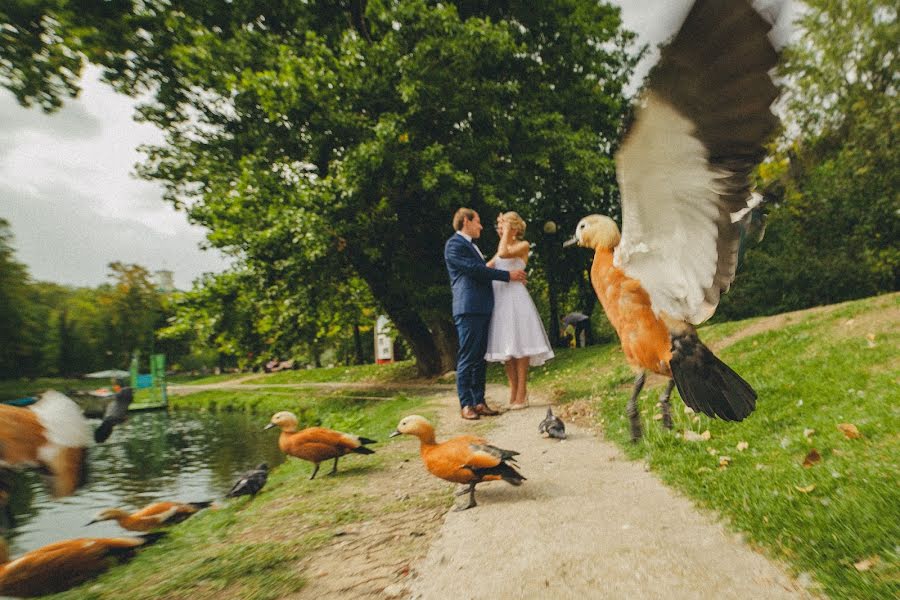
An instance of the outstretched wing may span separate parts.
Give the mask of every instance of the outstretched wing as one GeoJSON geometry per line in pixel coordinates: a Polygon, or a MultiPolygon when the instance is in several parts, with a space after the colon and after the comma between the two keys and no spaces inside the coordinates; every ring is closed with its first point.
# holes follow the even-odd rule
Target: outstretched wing
{"type": "Polygon", "coordinates": [[[730,215],[746,207],[751,195],[749,175],[765,154],[763,145],[778,123],[769,108],[778,93],[768,73],[778,56],[768,36],[771,24],[755,11],[748,0],[697,0],[673,41],[662,52],[660,61],[652,73],[634,124],[616,157],[623,212],[622,239],[615,252],[615,264],[647,290],[655,311],[697,324],[713,315],[721,293],[727,290],[735,275],[740,234],[730,215]]]}

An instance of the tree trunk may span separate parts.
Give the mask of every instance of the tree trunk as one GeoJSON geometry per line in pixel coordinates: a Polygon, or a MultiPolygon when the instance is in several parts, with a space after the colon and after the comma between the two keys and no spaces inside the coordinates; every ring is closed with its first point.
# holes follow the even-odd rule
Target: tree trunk
{"type": "Polygon", "coordinates": [[[370,262],[361,254],[351,253],[349,257],[357,272],[366,282],[374,298],[379,302],[397,330],[407,342],[416,360],[418,375],[422,377],[431,377],[439,375],[443,372],[443,358],[434,337],[423,319],[410,305],[403,291],[408,282],[396,282],[390,279],[384,268],[370,262]]]}
{"type": "Polygon", "coordinates": [[[456,328],[453,322],[445,318],[438,318],[430,321],[430,327],[437,347],[441,357],[442,372],[455,370],[458,351],[458,340],[456,328]]]}
{"type": "Polygon", "coordinates": [[[360,327],[358,323],[354,323],[353,328],[354,350],[355,351],[354,364],[361,365],[364,363],[364,357],[361,339],[360,327]]]}

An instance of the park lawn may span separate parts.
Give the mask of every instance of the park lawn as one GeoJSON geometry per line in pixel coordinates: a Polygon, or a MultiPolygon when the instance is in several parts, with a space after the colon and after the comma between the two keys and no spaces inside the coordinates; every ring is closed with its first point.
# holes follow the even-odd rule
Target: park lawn
{"type": "MultiPolygon", "coordinates": [[[[830,598],[888,598],[900,595],[900,563],[897,544],[900,539],[900,388],[898,384],[900,337],[900,294],[892,294],[799,313],[773,329],[746,336],[716,353],[754,386],[759,395],[757,410],[742,423],[728,423],[686,413],[676,391],[673,395],[674,431],[666,432],[654,418],[661,386],[644,390],[639,400],[645,436],[639,444],[631,444],[625,406],[634,380],[617,345],[562,351],[546,368],[536,369],[531,383],[550,391],[559,402],[589,400],[608,438],[618,443],[631,458],[645,460],[662,480],[693,498],[699,505],[717,511],[754,546],[790,565],[796,576],[807,572],[830,598]],[[708,441],[684,441],[683,431],[712,434],[708,441]],[[849,439],[837,426],[852,423],[861,436],[849,439]]],[[[763,319],[704,327],[699,335],[706,341],[715,342],[763,319]]]]}
{"type": "MultiPolygon", "coordinates": [[[[448,506],[453,500],[447,490],[417,494],[400,500],[371,495],[364,486],[367,479],[406,460],[415,460],[416,450],[400,451],[388,437],[402,416],[415,411],[435,418],[425,399],[396,396],[387,400],[356,403],[309,397],[300,408],[331,425],[353,423],[353,430],[379,441],[372,456],[349,455],[341,460],[339,477],[321,476],[310,482],[311,464],[291,458],[271,472],[266,487],[255,499],[240,498],[223,502],[223,508],[203,511],[194,518],[169,530],[169,536],[141,552],[134,560],[74,589],[51,597],[59,600],[95,600],[127,598],[131,600],[196,600],[226,598],[265,600],[295,593],[305,585],[303,562],[335,537],[346,525],[370,520],[387,512],[401,512],[412,508],[448,506]]],[[[259,417],[264,424],[272,407],[261,400],[255,405],[266,410],[259,417]]],[[[211,404],[210,396],[232,392],[203,392],[211,404]]],[[[227,400],[221,400],[213,406],[224,409],[227,400]]],[[[324,463],[322,473],[327,472],[330,463],[324,463]]]]}
{"type": "Polygon", "coordinates": [[[414,361],[408,360],[385,364],[371,364],[356,366],[341,366],[306,369],[286,370],[275,373],[263,374],[243,382],[249,384],[280,384],[303,383],[385,383],[407,381],[416,378],[416,366],[414,361]]]}
{"type": "Polygon", "coordinates": [[[0,400],[8,400],[37,395],[49,389],[53,389],[63,392],[70,390],[89,390],[109,386],[109,380],[66,378],[41,377],[33,379],[14,379],[0,380],[0,400]]]}

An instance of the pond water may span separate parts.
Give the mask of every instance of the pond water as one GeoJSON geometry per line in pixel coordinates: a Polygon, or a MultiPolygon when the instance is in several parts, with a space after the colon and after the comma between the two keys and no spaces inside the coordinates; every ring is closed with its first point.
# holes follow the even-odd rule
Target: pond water
{"type": "Polygon", "coordinates": [[[133,510],[158,500],[191,501],[221,500],[241,473],[265,461],[271,468],[284,461],[284,455],[278,450],[276,432],[262,430],[268,420],[264,417],[239,413],[212,413],[195,411],[132,413],[127,423],[117,426],[108,441],[90,449],[88,483],[72,496],[56,500],[48,495],[38,474],[29,472],[17,475],[10,505],[14,518],[13,528],[5,534],[13,557],[51,542],[80,537],[107,537],[133,534],[122,529],[112,520],[85,526],[101,509],[115,507],[133,510]]]}

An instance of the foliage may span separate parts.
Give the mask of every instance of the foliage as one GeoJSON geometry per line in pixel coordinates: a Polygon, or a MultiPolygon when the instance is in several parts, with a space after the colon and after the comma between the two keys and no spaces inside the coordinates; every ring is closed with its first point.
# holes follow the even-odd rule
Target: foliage
{"type": "Polygon", "coordinates": [[[170,315],[167,295],[158,291],[147,270],[141,266],[114,262],[109,265],[112,283],[93,288],[77,288],[50,283],[31,281],[26,267],[15,260],[8,223],[0,219],[0,379],[45,376],[70,376],[100,369],[128,367],[132,353],[136,349],[146,354],[154,351],[167,352],[170,361],[179,359],[186,350],[175,343],[156,343],[156,333],[170,315]]]}
{"type": "Polygon", "coordinates": [[[588,400],[607,436],[632,457],[644,459],[669,484],[729,518],[731,526],[747,534],[752,543],[792,565],[796,572],[811,572],[829,598],[879,598],[895,596],[899,560],[895,544],[900,531],[900,521],[883,516],[896,513],[900,498],[897,486],[896,435],[900,422],[896,401],[896,349],[900,340],[900,296],[893,294],[828,307],[784,318],[771,331],[759,325],[760,319],[703,327],[699,335],[714,346],[750,327],[756,330],[716,353],[754,386],[760,395],[756,412],[742,423],[728,423],[685,412],[676,392],[673,396],[674,433],[666,432],[654,418],[660,387],[646,388],[639,399],[645,436],[640,444],[631,443],[625,406],[633,378],[617,345],[561,351],[559,357],[534,373],[533,382],[563,401],[588,400]],[[700,433],[710,430],[709,441],[691,442],[678,435],[685,431],[700,433]],[[842,423],[855,424],[863,436],[850,440],[837,426],[842,423]],[[802,461],[813,447],[821,456],[821,462],[805,469],[802,461]],[[875,556],[872,570],[859,571],[854,564],[875,556]],[[724,468],[719,468],[722,455],[731,459],[724,468]],[[745,450],[737,449],[740,442],[748,444],[745,450]]]}
{"type": "Polygon", "coordinates": [[[771,205],[765,240],[747,252],[745,268],[740,272],[730,294],[723,300],[720,315],[725,318],[774,313],[896,290],[900,281],[900,212],[900,157],[896,151],[900,120],[900,105],[897,101],[898,56],[895,50],[900,31],[895,2],[862,0],[811,0],[799,19],[800,37],[786,50],[780,73],[784,79],[784,130],[773,159],[759,170],[760,179],[771,205]]]}
{"type": "MultiPolygon", "coordinates": [[[[315,347],[334,329],[341,299],[361,284],[407,340],[423,373],[436,373],[453,365],[455,342],[442,249],[452,213],[461,205],[473,206],[491,220],[496,210],[516,208],[532,223],[538,245],[534,264],[562,281],[583,267],[572,258],[552,254],[559,240],[542,236],[543,223],[552,218],[567,232],[583,214],[614,205],[616,187],[610,155],[626,105],[623,90],[636,60],[628,51],[634,36],[622,31],[618,8],[584,0],[556,0],[541,3],[402,0],[353,3],[351,7],[330,2],[262,3],[127,2],[80,7],[61,2],[37,5],[45,35],[36,40],[32,29],[19,29],[11,60],[26,65],[48,59],[61,43],[106,67],[106,78],[127,94],[150,90],[154,98],[139,109],[141,117],[163,128],[167,144],[148,149],[142,174],[166,183],[168,199],[210,230],[209,242],[233,254],[252,277],[248,303],[262,298],[278,307],[262,319],[300,319],[293,327],[277,326],[279,336],[297,336],[315,347]]],[[[39,70],[22,69],[10,75],[24,102],[35,88],[54,98],[60,94],[45,74],[57,63],[51,61],[39,70]]],[[[53,75],[71,83],[70,73],[61,70],[53,75]]]]}

